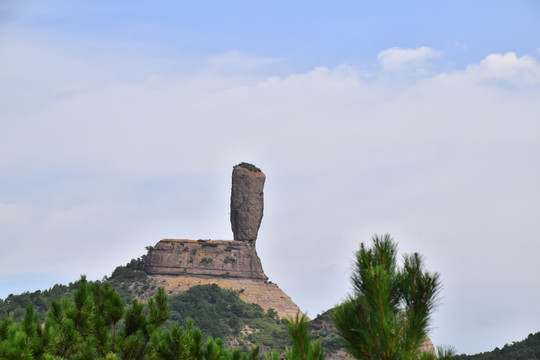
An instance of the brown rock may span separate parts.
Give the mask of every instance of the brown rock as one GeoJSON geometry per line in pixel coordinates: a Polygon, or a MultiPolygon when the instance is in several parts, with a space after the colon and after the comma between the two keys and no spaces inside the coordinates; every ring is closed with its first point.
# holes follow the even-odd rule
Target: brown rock
{"type": "Polygon", "coordinates": [[[175,239],[164,239],[157,243],[153,249],[149,252],[145,261],[145,271],[150,275],[195,276],[207,276],[265,280],[269,278],[264,274],[261,262],[255,250],[254,243],[242,241],[218,240],[197,240],[175,239]]]}
{"type": "Polygon", "coordinates": [[[263,191],[265,179],[265,175],[260,170],[251,164],[241,163],[234,167],[232,175],[231,206],[231,211],[230,215],[231,221],[231,225],[234,236],[234,240],[243,241],[256,241],[258,232],[262,220],[264,207],[264,195],[263,191]]]}

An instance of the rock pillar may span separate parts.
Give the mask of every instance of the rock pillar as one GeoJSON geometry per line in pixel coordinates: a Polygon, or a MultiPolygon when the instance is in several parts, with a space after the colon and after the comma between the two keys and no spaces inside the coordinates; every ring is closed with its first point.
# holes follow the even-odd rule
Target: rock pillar
{"type": "Polygon", "coordinates": [[[262,219],[264,206],[264,195],[263,191],[265,179],[264,173],[253,165],[245,163],[241,163],[234,167],[232,175],[231,206],[231,225],[234,236],[234,240],[243,241],[251,241],[255,242],[262,219]]]}

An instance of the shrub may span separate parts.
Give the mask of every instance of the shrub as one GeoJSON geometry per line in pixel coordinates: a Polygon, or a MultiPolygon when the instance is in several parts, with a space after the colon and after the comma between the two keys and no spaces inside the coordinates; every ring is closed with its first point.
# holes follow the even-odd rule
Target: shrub
{"type": "Polygon", "coordinates": [[[255,173],[261,172],[261,169],[252,164],[244,162],[243,162],[234,166],[233,168],[240,167],[248,170],[252,172],[257,172],[255,173]]]}

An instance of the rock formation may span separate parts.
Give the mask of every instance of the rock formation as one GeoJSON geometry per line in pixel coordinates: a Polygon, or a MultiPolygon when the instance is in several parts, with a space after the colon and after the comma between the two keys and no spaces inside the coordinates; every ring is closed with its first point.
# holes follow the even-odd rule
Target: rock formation
{"type": "Polygon", "coordinates": [[[261,262],[252,243],[243,241],[219,240],[164,239],[157,243],[153,250],[149,252],[145,262],[145,270],[149,275],[198,276],[224,277],[265,280],[269,278],[264,274],[261,262]]]}
{"type": "Polygon", "coordinates": [[[263,190],[265,179],[265,175],[261,170],[250,164],[242,163],[235,166],[232,175],[231,208],[230,216],[231,220],[231,225],[234,236],[234,240],[243,241],[256,241],[258,232],[262,220],[264,207],[264,195],[263,190]]]}
{"type": "Polygon", "coordinates": [[[298,307],[278,286],[267,281],[268,277],[264,274],[261,262],[257,254],[255,245],[259,228],[262,220],[264,207],[263,190],[265,179],[264,173],[253,165],[245,163],[241,163],[233,167],[231,197],[231,225],[235,240],[204,240],[166,239],[159,241],[146,257],[145,271],[170,293],[186,290],[195,285],[215,283],[222,287],[241,291],[241,298],[249,302],[257,303],[265,310],[272,308],[281,316],[294,315],[299,311],[298,307]]]}

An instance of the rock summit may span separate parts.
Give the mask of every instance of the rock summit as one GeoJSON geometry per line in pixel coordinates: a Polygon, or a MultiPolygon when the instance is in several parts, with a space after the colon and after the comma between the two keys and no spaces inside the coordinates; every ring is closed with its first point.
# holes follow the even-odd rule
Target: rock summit
{"type": "Polygon", "coordinates": [[[195,285],[215,283],[222,287],[240,291],[240,297],[246,301],[259,304],[265,310],[272,308],[281,316],[294,315],[299,311],[298,307],[276,284],[270,283],[263,270],[261,261],[256,251],[256,242],[263,215],[265,174],[252,164],[241,163],[233,167],[232,177],[230,221],[234,240],[212,240],[164,239],[158,242],[148,253],[145,263],[145,271],[170,293],[186,290],[195,285]]]}

